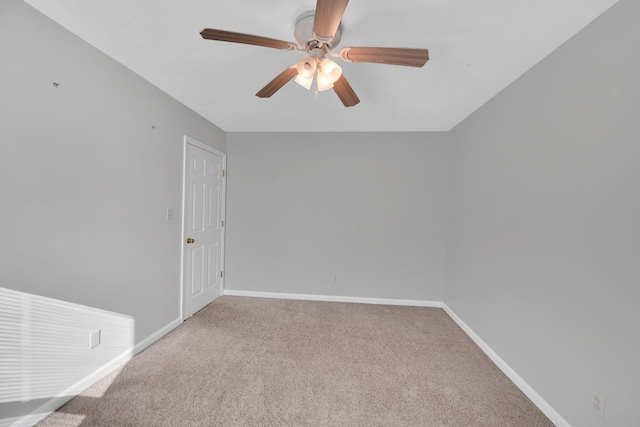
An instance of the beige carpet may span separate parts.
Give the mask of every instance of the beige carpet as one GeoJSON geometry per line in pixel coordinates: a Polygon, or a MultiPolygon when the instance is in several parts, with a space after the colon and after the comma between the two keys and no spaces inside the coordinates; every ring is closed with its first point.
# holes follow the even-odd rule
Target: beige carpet
{"type": "Polygon", "coordinates": [[[100,381],[41,422],[41,426],[329,426],[554,426],[509,380],[441,309],[263,299],[225,296],[220,298],[133,359],[121,369],[100,381]]]}

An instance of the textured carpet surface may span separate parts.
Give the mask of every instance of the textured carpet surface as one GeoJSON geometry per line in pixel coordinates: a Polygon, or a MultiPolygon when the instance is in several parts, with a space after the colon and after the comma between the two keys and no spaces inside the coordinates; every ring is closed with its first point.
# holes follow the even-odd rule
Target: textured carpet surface
{"type": "Polygon", "coordinates": [[[92,386],[38,424],[44,426],[411,426],[554,426],[465,334],[442,309],[248,298],[224,296],[218,299],[119,369],[92,386]]]}

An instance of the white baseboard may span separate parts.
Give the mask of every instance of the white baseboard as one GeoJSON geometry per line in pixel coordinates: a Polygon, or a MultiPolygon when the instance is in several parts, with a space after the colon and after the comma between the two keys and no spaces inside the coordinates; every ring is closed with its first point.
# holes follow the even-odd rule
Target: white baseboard
{"type": "Polygon", "coordinates": [[[33,426],[87,388],[95,383],[128,361],[134,356],[174,329],[182,323],[182,319],[178,318],[173,321],[124,352],[119,356],[113,359],[48,401],[29,414],[17,419],[10,427],[28,427],[33,426]]]}
{"type": "Polygon", "coordinates": [[[458,325],[480,348],[494,363],[557,427],[571,427],[571,425],[520,376],[485,342],[449,307],[443,303],[442,307],[446,312],[458,325]]]}
{"type": "Polygon", "coordinates": [[[316,301],[335,302],[358,303],[366,304],[389,305],[407,306],[428,307],[432,307],[439,308],[443,307],[443,303],[436,301],[409,300],[399,299],[371,298],[342,296],[299,294],[284,293],[264,292],[251,291],[229,290],[225,289],[223,295],[266,298],[300,300],[316,301]]]}
{"type": "Polygon", "coordinates": [[[181,318],[177,318],[162,328],[146,338],[134,346],[132,350],[134,355],[138,354],[145,349],[171,331],[182,324],[183,320],[181,318]]]}

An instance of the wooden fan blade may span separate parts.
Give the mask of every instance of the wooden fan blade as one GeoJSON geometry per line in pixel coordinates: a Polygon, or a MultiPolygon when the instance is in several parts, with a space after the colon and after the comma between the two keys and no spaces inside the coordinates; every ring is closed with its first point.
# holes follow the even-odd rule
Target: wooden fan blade
{"type": "Polygon", "coordinates": [[[298,72],[295,66],[286,69],[276,77],[258,92],[255,96],[262,98],[268,98],[270,97],[287,83],[298,74],[298,72]]]}
{"type": "Polygon", "coordinates": [[[344,105],[345,107],[349,107],[357,105],[360,101],[358,97],[344,76],[343,74],[334,84],[333,89],[344,105]]]}
{"type": "Polygon", "coordinates": [[[313,32],[320,38],[330,40],[335,34],[339,26],[349,0],[317,0],[317,4],[315,10],[313,32]]]}
{"type": "Polygon", "coordinates": [[[296,49],[298,46],[293,43],[275,39],[241,33],[227,31],[214,29],[204,29],[200,34],[204,39],[246,44],[284,50],[289,50],[296,49]]]}
{"type": "Polygon", "coordinates": [[[429,53],[427,49],[397,48],[365,47],[352,47],[350,48],[343,48],[340,53],[341,57],[346,61],[357,62],[364,62],[386,64],[406,66],[421,67],[429,60],[429,53]]]}

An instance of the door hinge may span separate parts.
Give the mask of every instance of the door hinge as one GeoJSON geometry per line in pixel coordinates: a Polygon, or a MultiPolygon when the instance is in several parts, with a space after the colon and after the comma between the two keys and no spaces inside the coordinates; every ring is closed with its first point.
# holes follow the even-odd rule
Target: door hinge
{"type": "Polygon", "coordinates": [[[221,225],[223,228],[224,226],[224,220],[222,220],[221,225]]]}
{"type": "Polygon", "coordinates": [[[223,178],[225,175],[225,171],[223,168],[222,173],[223,178]]]}
{"type": "Polygon", "coordinates": [[[223,273],[221,270],[220,275],[221,279],[223,277],[223,273]]]}

